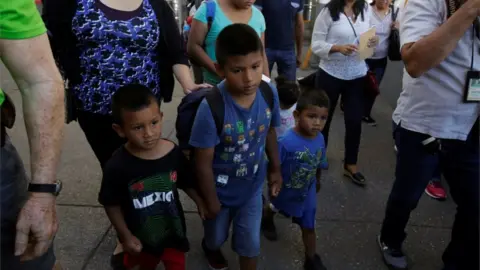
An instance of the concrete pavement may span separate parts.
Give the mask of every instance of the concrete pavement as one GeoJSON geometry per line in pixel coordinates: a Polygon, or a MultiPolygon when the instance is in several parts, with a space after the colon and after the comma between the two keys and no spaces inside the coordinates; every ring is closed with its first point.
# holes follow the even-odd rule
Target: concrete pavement
{"type": "MultiPolygon", "coordinates": [[[[391,126],[392,105],[399,91],[399,79],[401,68],[395,64],[389,68],[382,90],[385,94],[378,98],[373,114],[378,122],[378,127],[364,126],[359,161],[359,165],[368,180],[368,185],[364,188],[359,188],[342,176],[343,141],[344,133],[342,114],[337,112],[332,125],[328,155],[330,163],[330,170],[324,172],[322,189],[318,196],[317,237],[318,251],[329,270],[386,270],[375,242],[384,214],[385,203],[392,184],[395,161],[392,145],[391,126]]],[[[96,201],[101,179],[101,170],[77,122],[66,126],[66,135],[58,177],[64,184],[64,189],[58,199],[58,213],[60,221],[60,229],[56,238],[55,247],[58,258],[65,269],[78,270],[100,270],[109,269],[109,257],[115,245],[115,235],[103,210],[96,201]]],[[[417,209],[413,214],[407,229],[409,236],[405,245],[405,250],[413,262],[411,270],[438,270],[441,266],[441,255],[450,238],[450,231],[455,211],[454,205],[450,199],[446,202],[438,202],[424,196],[417,209]]],[[[277,218],[280,240],[274,244],[262,238],[262,251],[259,269],[274,270],[291,270],[302,269],[303,249],[299,230],[285,218],[277,218]]],[[[200,220],[192,203],[183,196],[189,236],[192,248],[188,255],[188,269],[197,270],[207,269],[200,247],[200,242],[203,234],[200,220]]],[[[172,103],[163,105],[162,109],[165,113],[164,136],[175,139],[174,124],[176,113],[176,108],[183,94],[178,85],[172,103]]],[[[15,127],[9,132],[27,167],[29,162],[28,144],[21,114],[19,114],[15,127]]],[[[2,67],[0,75],[0,86],[11,95],[20,111],[21,103],[20,95],[11,79],[2,67]]],[[[224,249],[233,269],[237,269],[235,257],[228,244],[224,249]]]]}

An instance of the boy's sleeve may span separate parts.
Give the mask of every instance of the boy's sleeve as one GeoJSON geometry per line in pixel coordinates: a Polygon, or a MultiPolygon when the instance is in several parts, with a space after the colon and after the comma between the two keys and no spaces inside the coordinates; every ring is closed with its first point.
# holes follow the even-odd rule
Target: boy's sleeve
{"type": "Polygon", "coordinates": [[[116,206],[121,204],[121,186],[117,183],[121,182],[119,178],[118,169],[114,168],[112,165],[107,163],[103,171],[103,176],[100,190],[98,200],[101,205],[106,206],[116,206]]]}
{"type": "Polygon", "coordinates": [[[321,147],[320,151],[321,151],[320,161],[318,167],[320,169],[326,169],[328,164],[327,165],[326,150],[325,143],[323,135],[320,134],[320,142],[321,147]]]}
{"type": "Polygon", "coordinates": [[[280,112],[279,101],[278,92],[276,88],[273,84],[269,83],[271,88],[273,92],[273,96],[274,98],[272,115],[271,122],[271,127],[279,127],[281,124],[280,112]]]}
{"type": "Polygon", "coordinates": [[[204,1],[200,6],[195,13],[194,18],[195,19],[205,24],[207,24],[206,8],[206,4],[204,1]]]}
{"type": "Polygon", "coordinates": [[[191,188],[195,188],[193,179],[193,175],[192,166],[188,160],[180,149],[178,149],[178,156],[177,177],[177,181],[176,183],[178,188],[183,190],[191,188]]]}
{"type": "Polygon", "coordinates": [[[192,128],[191,133],[189,144],[196,148],[211,148],[216,146],[220,141],[217,134],[217,130],[210,107],[206,100],[203,100],[198,108],[192,128]]]}

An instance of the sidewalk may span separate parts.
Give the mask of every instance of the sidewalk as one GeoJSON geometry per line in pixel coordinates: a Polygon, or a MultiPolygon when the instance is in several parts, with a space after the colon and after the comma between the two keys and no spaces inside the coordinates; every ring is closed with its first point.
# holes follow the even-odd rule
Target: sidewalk
{"type": "MultiPolygon", "coordinates": [[[[324,172],[322,189],[318,196],[318,214],[317,218],[318,250],[329,270],[385,270],[375,239],[379,231],[384,214],[384,206],[392,184],[395,161],[390,130],[392,108],[381,96],[375,106],[374,115],[379,125],[375,128],[364,125],[359,161],[359,165],[368,180],[368,185],[364,188],[359,188],[342,176],[342,164],[344,128],[341,113],[337,112],[332,124],[328,156],[330,163],[330,169],[324,172]]],[[[104,212],[96,201],[101,179],[100,168],[77,123],[72,123],[66,127],[66,137],[58,177],[64,184],[64,189],[58,199],[58,214],[60,222],[60,229],[56,238],[55,247],[58,258],[66,270],[102,270],[109,269],[109,257],[115,245],[115,236],[104,212]]],[[[439,270],[442,266],[441,255],[450,238],[450,229],[456,208],[450,198],[447,202],[438,202],[424,196],[417,209],[412,215],[408,229],[409,236],[404,249],[413,261],[412,270],[439,270]]],[[[272,243],[262,239],[262,251],[259,269],[278,270],[293,270],[302,269],[303,253],[300,231],[285,218],[277,219],[280,238],[278,242],[272,243]]],[[[200,242],[203,234],[200,220],[193,203],[183,197],[189,236],[191,243],[191,250],[188,254],[188,269],[197,270],[207,269],[200,247],[200,242]]],[[[184,93],[177,87],[173,102],[162,106],[165,115],[164,128],[164,136],[175,140],[174,122],[176,117],[176,107],[184,93]]],[[[20,113],[15,128],[9,132],[28,169],[28,142],[20,113]]],[[[20,94],[2,66],[0,79],[2,88],[11,95],[20,112],[20,94]]],[[[233,269],[237,269],[235,256],[228,245],[223,248],[233,269]]],[[[398,86],[386,83],[383,88],[398,88],[398,86]]]]}

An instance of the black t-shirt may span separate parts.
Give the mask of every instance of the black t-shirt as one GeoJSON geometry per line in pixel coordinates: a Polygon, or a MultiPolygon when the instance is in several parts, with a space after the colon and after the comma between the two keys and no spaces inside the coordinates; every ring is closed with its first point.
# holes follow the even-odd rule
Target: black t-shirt
{"type": "Polygon", "coordinates": [[[103,178],[98,201],[105,206],[121,206],[126,224],[130,230],[142,243],[143,247],[142,251],[156,255],[160,255],[165,248],[174,248],[184,252],[189,251],[189,244],[186,234],[186,228],[184,215],[177,188],[185,189],[192,186],[191,170],[187,160],[180,149],[176,146],[162,158],[155,160],[144,160],[132,155],[124,146],[118,149],[107,163],[103,172],[103,178]]]}

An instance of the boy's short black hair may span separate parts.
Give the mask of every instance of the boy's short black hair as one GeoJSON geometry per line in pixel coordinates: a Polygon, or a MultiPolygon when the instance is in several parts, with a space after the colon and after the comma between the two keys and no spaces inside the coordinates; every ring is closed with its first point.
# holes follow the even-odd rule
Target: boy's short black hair
{"type": "Polygon", "coordinates": [[[260,38],[256,31],[251,27],[246,24],[236,23],[228,26],[223,29],[218,36],[216,42],[216,56],[218,64],[222,67],[226,64],[228,57],[237,56],[244,56],[256,52],[261,52],[263,56],[263,46],[260,38]]]}
{"type": "Polygon", "coordinates": [[[275,79],[280,103],[285,106],[290,107],[294,105],[298,100],[300,93],[299,87],[297,83],[294,81],[288,81],[285,76],[280,75],[275,79]]]}
{"type": "Polygon", "coordinates": [[[120,87],[112,97],[112,114],[114,123],[118,124],[122,124],[122,113],[124,110],[129,111],[138,111],[147,107],[153,103],[151,102],[155,102],[159,105],[158,100],[149,88],[143,85],[137,84],[131,84],[120,87]]]}
{"type": "Polygon", "coordinates": [[[298,100],[296,108],[297,111],[300,112],[306,109],[310,106],[315,106],[329,109],[330,107],[330,101],[327,95],[324,90],[318,89],[302,89],[302,91],[298,100]]]}

